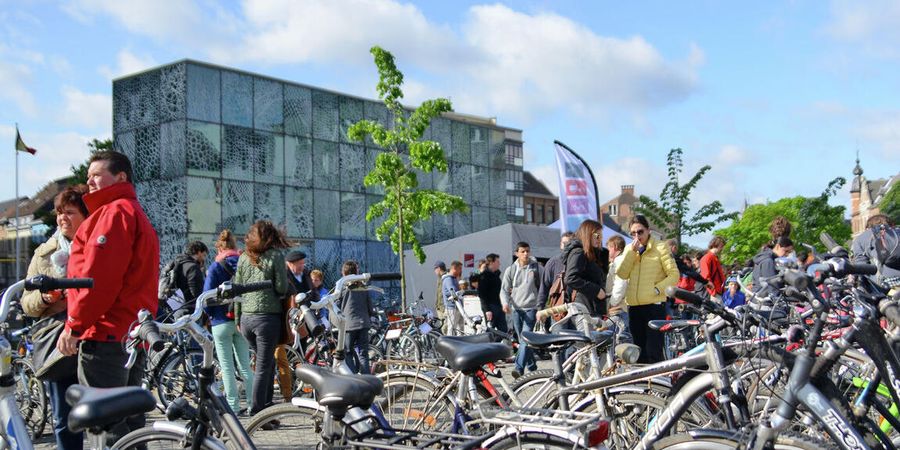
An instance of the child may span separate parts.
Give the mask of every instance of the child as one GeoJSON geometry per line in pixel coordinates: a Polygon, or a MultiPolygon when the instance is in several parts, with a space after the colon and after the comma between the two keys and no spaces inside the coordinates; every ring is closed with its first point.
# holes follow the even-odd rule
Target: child
{"type": "Polygon", "coordinates": [[[621,278],[616,275],[616,271],[624,258],[625,242],[621,236],[615,235],[608,239],[607,246],[611,262],[610,269],[607,279],[606,291],[609,295],[608,308],[608,315],[610,320],[616,325],[617,331],[616,330],[617,343],[634,343],[629,328],[628,304],[625,301],[625,295],[628,281],[621,278]]]}
{"type": "Polygon", "coordinates": [[[725,306],[732,308],[746,304],[745,294],[741,291],[736,279],[733,277],[729,277],[727,281],[728,289],[723,294],[722,298],[725,306]]]}

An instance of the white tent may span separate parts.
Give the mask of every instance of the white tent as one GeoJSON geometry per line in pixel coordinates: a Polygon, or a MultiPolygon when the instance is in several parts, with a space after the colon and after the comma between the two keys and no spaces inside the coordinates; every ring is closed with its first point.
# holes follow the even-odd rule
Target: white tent
{"type": "Polygon", "coordinates": [[[521,241],[529,243],[534,257],[543,260],[547,259],[559,253],[559,230],[543,226],[507,223],[499,226],[422,247],[427,257],[425,264],[419,264],[412,251],[408,250],[404,253],[407,276],[407,301],[411,303],[422,294],[425,304],[430,308],[434,307],[437,289],[437,279],[434,273],[435,261],[443,261],[448,267],[452,261],[457,260],[463,263],[463,277],[467,278],[476,269],[476,262],[492,252],[501,256],[501,269],[506,267],[512,263],[516,244],[521,241]]]}
{"type": "MultiPolygon", "coordinates": [[[[631,237],[625,234],[618,231],[618,226],[615,230],[608,225],[606,220],[604,220],[603,225],[603,245],[606,246],[607,240],[611,237],[615,235],[621,236],[625,241],[626,245],[631,243],[632,239],[631,237]]],[[[556,221],[546,226],[549,228],[560,229],[561,225],[559,219],[556,221]]]]}

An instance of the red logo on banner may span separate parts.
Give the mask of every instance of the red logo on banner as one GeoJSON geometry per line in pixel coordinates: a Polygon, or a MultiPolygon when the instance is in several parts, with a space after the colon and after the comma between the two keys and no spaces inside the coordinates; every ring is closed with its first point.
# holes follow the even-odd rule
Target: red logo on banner
{"type": "Polygon", "coordinates": [[[581,198],[574,199],[567,199],[567,215],[578,215],[589,214],[589,207],[587,199],[581,198]]]}
{"type": "Polygon", "coordinates": [[[468,254],[464,254],[464,267],[469,268],[474,268],[474,263],[475,259],[474,254],[472,254],[466,253],[468,254]]]}
{"type": "Polygon", "coordinates": [[[587,196],[587,188],[585,180],[573,179],[566,179],[566,196],[587,196]]]}

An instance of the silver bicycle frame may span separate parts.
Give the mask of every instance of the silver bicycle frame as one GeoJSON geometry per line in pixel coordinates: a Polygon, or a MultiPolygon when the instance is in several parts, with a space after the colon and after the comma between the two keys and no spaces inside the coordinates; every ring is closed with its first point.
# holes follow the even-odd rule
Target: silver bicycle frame
{"type": "MultiPolygon", "coordinates": [[[[7,448],[14,450],[33,450],[33,445],[27,427],[15,399],[16,381],[14,377],[11,357],[12,353],[11,344],[0,334],[0,428],[0,438],[0,449],[7,448]]],[[[6,290],[0,302],[0,323],[6,322],[13,298],[20,295],[24,290],[26,280],[20,280],[6,290]]]]}

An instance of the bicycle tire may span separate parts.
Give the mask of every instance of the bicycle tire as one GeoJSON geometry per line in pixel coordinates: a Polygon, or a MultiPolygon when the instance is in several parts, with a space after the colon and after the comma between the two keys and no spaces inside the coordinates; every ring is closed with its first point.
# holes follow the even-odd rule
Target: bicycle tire
{"type": "Polygon", "coordinates": [[[321,439],[321,422],[323,415],[319,410],[287,403],[270,406],[262,410],[253,416],[245,428],[248,434],[258,449],[279,448],[308,448],[317,446],[321,439]]]}
{"type": "Polygon", "coordinates": [[[427,431],[446,431],[453,421],[455,408],[453,401],[446,396],[438,397],[439,391],[443,389],[441,385],[426,377],[422,376],[402,375],[393,376],[389,373],[381,377],[384,384],[384,390],[376,401],[382,409],[387,420],[394,428],[427,431]]]}
{"type": "Polygon", "coordinates": [[[574,448],[582,448],[578,444],[566,439],[561,438],[557,436],[536,432],[526,432],[524,433],[517,433],[506,437],[496,442],[491,444],[488,448],[500,450],[515,449],[538,450],[570,450],[574,448]]]}
{"type": "Polygon", "coordinates": [[[558,387],[552,379],[555,373],[552,369],[541,369],[536,371],[530,372],[518,378],[510,387],[518,400],[524,404],[533,399],[536,394],[546,385],[550,383],[544,395],[545,397],[543,402],[534,403],[532,407],[549,408],[555,409],[558,402],[558,387]]]}
{"type": "Polygon", "coordinates": [[[44,388],[44,384],[35,377],[33,366],[29,360],[20,358],[13,361],[13,372],[16,376],[16,387],[15,398],[32,439],[36,440],[42,437],[49,417],[48,395],[44,388]]]}
{"type": "Polygon", "coordinates": [[[196,349],[187,349],[184,353],[177,351],[171,353],[160,364],[156,376],[157,395],[164,410],[174,398],[185,397],[195,405],[198,398],[199,383],[198,372],[203,360],[203,351],[196,349]],[[185,367],[189,360],[191,367],[185,367]]]}
{"type": "MultiPolygon", "coordinates": [[[[712,430],[698,429],[690,432],[677,434],[663,438],[653,444],[651,448],[655,450],[728,450],[744,448],[749,438],[746,434],[739,432],[733,432],[729,437],[729,432],[721,430],[712,430]]],[[[837,448],[829,442],[815,439],[808,436],[781,432],[773,444],[774,450],[836,450],[837,448]]]]}
{"type": "Polygon", "coordinates": [[[388,359],[404,360],[414,362],[422,362],[422,352],[417,342],[408,334],[404,334],[393,341],[387,343],[387,355],[388,359]]]}
{"type": "MultiPolygon", "coordinates": [[[[132,431],[121,438],[112,446],[117,450],[161,450],[190,448],[189,437],[182,433],[157,429],[151,425],[132,431]]],[[[208,441],[214,438],[206,437],[200,447],[206,450],[219,450],[223,444],[219,443],[216,446],[208,441]]]]}

